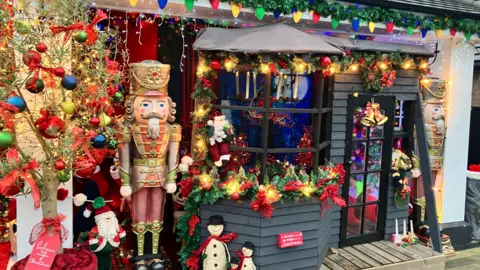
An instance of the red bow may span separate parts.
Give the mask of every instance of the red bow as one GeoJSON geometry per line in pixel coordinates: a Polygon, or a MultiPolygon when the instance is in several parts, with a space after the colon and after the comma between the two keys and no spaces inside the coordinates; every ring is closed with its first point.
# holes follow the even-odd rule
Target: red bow
{"type": "Polygon", "coordinates": [[[243,255],[243,253],[237,250],[236,249],[236,254],[239,256],[240,260],[240,265],[238,266],[238,270],[241,270],[244,264],[244,260],[248,258],[252,258],[251,256],[247,256],[243,255]]]}
{"type": "Polygon", "coordinates": [[[50,26],[50,29],[54,35],[56,35],[60,33],[65,32],[64,41],[65,44],[67,42],[70,35],[70,32],[76,30],[83,30],[85,27],[83,23],[82,22],[78,22],[68,26],[50,26]]]}
{"type": "Polygon", "coordinates": [[[49,230],[50,226],[52,232],[60,234],[63,243],[66,239],[67,239],[69,234],[68,231],[61,223],[66,220],[66,216],[63,214],[59,214],[54,218],[43,218],[41,222],[34,226],[30,235],[29,243],[32,245],[35,243],[39,236],[40,236],[49,230]]]}
{"type": "Polygon", "coordinates": [[[188,223],[189,227],[189,236],[193,236],[194,232],[196,226],[200,221],[199,217],[197,215],[193,215],[190,219],[188,223]]]}
{"type": "Polygon", "coordinates": [[[256,200],[251,202],[251,206],[250,204],[251,209],[255,211],[259,211],[261,215],[265,217],[268,221],[273,214],[274,209],[271,204],[267,200],[265,192],[258,191],[256,200]]]}
{"type": "Polygon", "coordinates": [[[207,238],[197,250],[193,251],[191,256],[187,259],[186,266],[191,270],[196,270],[198,269],[199,257],[203,251],[208,245],[212,239],[214,239],[221,242],[226,243],[230,242],[237,238],[237,234],[233,232],[224,235],[220,237],[216,236],[211,236],[207,238]]]}
{"type": "Polygon", "coordinates": [[[72,134],[73,144],[71,145],[71,149],[74,150],[79,146],[82,145],[84,151],[88,158],[93,162],[95,162],[95,159],[91,154],[88,148],[87,142],[90,142],[93,138],[97,136],[97,132],[90,130],[84,136],[83,132],[84,133],[82,129],[78,127],[74,127],[72,131],[72,134]]]}
{"type": "MultiPolygon", "coordinates": [[[[34,208],[37,209],[40,207],[40,193],[37,185],[35,181],[29,172],[40,167],[36,160],[31,160],[28,164],[23,167],[16,169],[11,170],[0,182],[0,194],[6,195],[11,187],[14,186],[16,181],[19,176],[27,181],[30,186],[31,190],[32,197],[34,201],[34,208]]],[[[17,150],[11,148],[6,154],[7,162],[10,164],[19,164],[19,154],[17,150]]]]}
{"type": "Polygon", "coordinates": [[[85,44],[88,45],[92,44],[98,39],[98,35],[94,27],[101,21],[107,19],[108,17],[102,10],[98,9],[96,15],[90,24],[85,28],[85,32],[87,33],[88,38],[85,44]]]}
{"type": "Polygon", "coordinates": [[[320,197],[320,199],[322,202],[322,216],[325,210],[330,208],[330,206],[328,203],[327,198],[331,199],[333,203],[341,207],[345,207],[346,205],[345,200],[337,194],[338,190],[338,185],[334,184],[326,186],[323,192],[320,197]]]}

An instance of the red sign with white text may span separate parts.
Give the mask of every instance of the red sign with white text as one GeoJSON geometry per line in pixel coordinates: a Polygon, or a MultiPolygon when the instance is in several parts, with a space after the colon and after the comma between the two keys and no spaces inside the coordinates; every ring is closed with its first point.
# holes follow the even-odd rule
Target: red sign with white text
{"type": "Polygon", "coordinates": [[[51,233],[47,232],[39,236],[33,247],[33,249],[29,257],[25,270],[47,270],[51,269],[54,260],[61,243],[58,233],[49,234],[51,233]]]}
{"type": "Polygon", "coordinates": [[[303,245],[303,233],[301,232],[288,232],[290,233],[286,233],[280,234],[278,236],[278,246],[281,248],[286,248],[299,246],[303,245]]]}

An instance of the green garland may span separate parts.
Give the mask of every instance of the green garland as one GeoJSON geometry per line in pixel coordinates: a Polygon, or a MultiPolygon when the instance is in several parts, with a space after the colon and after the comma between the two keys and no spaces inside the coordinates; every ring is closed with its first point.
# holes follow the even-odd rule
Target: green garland
{"type": "Polygon", "coordinates": [[[347,20],[352,21],[357,18],[364,23],[385,23],[392,22],[395,26],[407,29],[410,28],[415,28],[433,30],[446,30],[451,29],[468,34],[473,34],[480,33],[480,22],[471,19],[455,18],[435,16],[426,16],[416,15],[410,12],[404,11],[400,11],[371,6],[349,5],[347,6],[336,2],[328,3],[323,0],[220,0],[230,4],[239,4],[244,8],[250,8],[255,9],[262,6],[266,12],[278,13],[286,15],[291,15],[294,11],[307,12],[305,11],[317,12],[323,17],[328,17],[340,20],[347,20]]]}

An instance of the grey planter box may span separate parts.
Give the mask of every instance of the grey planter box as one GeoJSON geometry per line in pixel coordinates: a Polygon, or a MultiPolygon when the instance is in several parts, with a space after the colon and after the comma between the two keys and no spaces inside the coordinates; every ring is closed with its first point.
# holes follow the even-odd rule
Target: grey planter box
{"type": "Polygon", "coordinates": [[[238,202],[227,200],[222,200],[213,205],[201,205],[200,212],[202,241],[206,239],[209,235],[207,227],[209,217],[213,215],[222,215],[225,221],[225,232],[236,232],[239,237],[228,245],[231,255],[236,257],[235,250],[241,250],[244,241],[251,241],[255,246],[253,258],[258,270],[310,269],[315,270],[319,269],[328,250],[331,233],[332,212],[330,208],[322,215],[321,201],[315,197],[309,200],[290,201],[283,204],[279,203],[273,205],[275,209],[269,221],[257,212],[250,209],[250,201],[238,202]],[[303,245],[284,249],[278,247],[278,234],[301,231],[303,235],[303,245]]]}

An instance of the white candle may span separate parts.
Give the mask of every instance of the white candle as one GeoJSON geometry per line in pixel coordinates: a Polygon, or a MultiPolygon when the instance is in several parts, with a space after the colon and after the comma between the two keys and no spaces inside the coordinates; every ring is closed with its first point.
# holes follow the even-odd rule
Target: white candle
{"type": "Polygon", "coordinates": [[[281,72],[278,79],[277,88],[276,99],[278,100],[280,97],[281,88],[283,80],[283,75],[281,72]]]}
{"type": "Polygon", "coordinates": [[[253,73],[253,97],[256,98],[257,96],[257,83],[256,78],[257,74],[255,73],[253,73]]]}
{"type": "Polygon", "coordinates": [[[414,233],[413,222],[413,220],[410,220],[410,230],[412,234],[414,233]]]}
{"type": "Polygon", "coordinates": [[[300,74],[296,73],[295,82],[294,88],[293,99],[296,99],[297,97],[298,91],[298,87],[299,81],[298,83],[299,79],[298,81],[299,77],[299,75],[300,74]]]}
{"type": "Polygon", "coordinates": [[[249,99],[249,93],[250,77],[250,72],[247,72],[246,79],[246,92],[245,99],[249,99]]]}
{"type": "Polygon", "coordinates": [[[405,236],[407,234],[406,219],[403,219],[403,230],[405,236]]]}
{"type": "Polygon", "coordinates": [[[396,217],[395,222],[395,235],[398,235],[399,234],[398,229],[398,220],[396,217]]]}
{"type": "Polygon", "coordinates": [[[236,95],[239,96],[239,73],[237,70],[235,77],[236,75],[236,95]]]}
{"type": "Polygon", "coordinates": [[[283,84],[283,97],[285,97],[286,99],[287,95],[287,75],[284,75],[283,84]]]}

